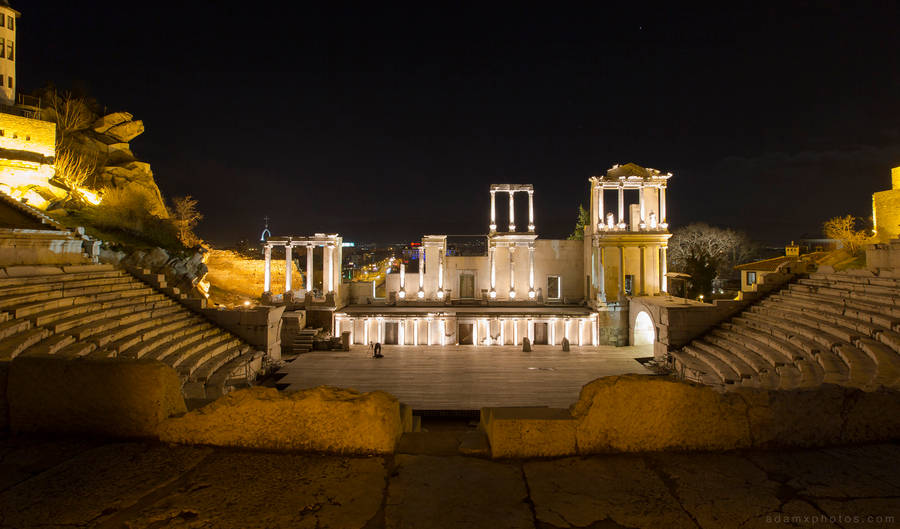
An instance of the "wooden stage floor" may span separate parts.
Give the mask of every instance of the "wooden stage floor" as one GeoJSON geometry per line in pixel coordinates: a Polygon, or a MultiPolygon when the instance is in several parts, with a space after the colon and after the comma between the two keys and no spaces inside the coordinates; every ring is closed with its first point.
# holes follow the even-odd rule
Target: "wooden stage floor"
{"type": "Polygon", "coordinates": [[[364,392],[375,390],[387,391],[416,410],[476,410],[488,406],[534,406],[567,407],[576,401],[583,385],[599,377],[631,373],[650,373],[635,358],[652,356],[652,346],[620,347],[572,347],[570,352],[563,352],[560,346],[535,346],[532,353],[523,353],[520,346],[385,346],[383,359],[370,358],[367,346],[352,346],[350,352],[312,352],[300,356],[281,370],[284,375],[278,384],[288,384],[287,391],[326,385],[351,388],[364,392]]]}

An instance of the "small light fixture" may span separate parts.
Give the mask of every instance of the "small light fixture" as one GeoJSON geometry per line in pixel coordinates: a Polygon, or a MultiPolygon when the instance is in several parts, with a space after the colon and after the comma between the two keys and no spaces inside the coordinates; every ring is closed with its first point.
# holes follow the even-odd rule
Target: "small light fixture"
{"type": "Polygon", "coordinates": [[[244,307],[247,308],[250,306],[250,302],[249,300],[245,300],[243,303],[244,307]]]}
{"type": "Polygon", "coordinates": [[[492,288],[489,293],[489,297],[492,299],[495,299],[497,295],[495,289],[492,288]]]}
{"type": "Polygon", "coordinates": [[[438,299],[443,299],[444,297],[444,292],[441,288],[439,291],[438,289],[437,295],[438,299]]]}
{"type": "Polygon", "coordinates": [[[405,290],[400,290],[398,294],[398,295],[400,299],[404,299],[406,295],[405,290]]]}
{"type": "Polygon", "coordinates": [[[535,291],[532,288],[530,291],[529,289],[528,295],[529,299],[534,299],[536,295],[535,291]]]}
{"type": "Polygon", "coordinates": [[[516,294],[515,290],[510,290],[509,295],[510,299],[515,299],[516,295],[516,294]]]}
{"type": "Polygon", "coordinates": [[[417,293],[417,297],[420,299],[424,298],[424,291],[420,289],[417,293]]]}

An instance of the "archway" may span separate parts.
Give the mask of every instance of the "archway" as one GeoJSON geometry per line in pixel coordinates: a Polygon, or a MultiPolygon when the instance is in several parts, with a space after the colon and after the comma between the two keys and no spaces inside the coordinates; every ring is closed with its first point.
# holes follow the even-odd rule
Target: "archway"
{"type": "Polygon", "coordinates": [[[649,313],[645,311],[641,311],[636,316],[634,324],[634,329],[631,344],[634,345],[651,345],[655,342],[656,336],[654,325],[649,313]]]}

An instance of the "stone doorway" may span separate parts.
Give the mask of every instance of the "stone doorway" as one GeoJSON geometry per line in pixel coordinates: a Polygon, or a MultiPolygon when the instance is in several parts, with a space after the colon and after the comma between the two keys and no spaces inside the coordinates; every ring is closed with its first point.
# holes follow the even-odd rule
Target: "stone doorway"
{"type": "Polygon", "coordinates": [[[395,322],[385,322],[385,330],[384,343],[388,345],[395,345],[399,344],[399,323],[395,322]]]}
{"type": "Polygon", "coordinates": [[[549,343],[548,338],[548,324],[545,322],[539,322],[534,324],[534,345],[542,344],[540,345],[546,345],[549,343]]]}
{"type": "Polygon", "coordinates": [[[459,273],[459,298],[464,299],[474,299],[475,295],[475,271],[471,270],[461,270],[459,273]]]}
{"type": "Polygon", "coordinates": [[[473,328],[475,324],[469,323],[460,323],[458,325],[458,329],[459,345],[474,345],[473,328]]]}

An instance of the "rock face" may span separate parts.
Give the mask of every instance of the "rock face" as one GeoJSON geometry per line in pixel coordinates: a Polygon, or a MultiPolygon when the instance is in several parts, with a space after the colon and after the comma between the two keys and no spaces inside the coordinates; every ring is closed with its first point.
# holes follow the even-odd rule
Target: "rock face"
{"type": "Polygon", "coordinates": [[[204,407],[180,417],[170,419],[161,426],[159,439],[166,442],[263,449],[286,449],[348,454],[392,453],[402,432],[400,405],[396,398],[384,392],[378,391],[362,394],[356,391],[324,386],[292,393],[281,393],[273,388],[256,387],[231,393],[204,407]]]}
{"type": "Polygon", "coordinates": [[[138,161],[131,149],[129,142],[144,132],[143,121],[134,121],[132,114],[125,112],[116,112],[102,117],[95,121],[90,130],[84,131],[82,143],[90,143],[92,149],[98,151],[98,157],[103,164],[92,186],[97,189],[110,187],[124,190],[130,186],[138,186],[149,191],[151,196],[155,197],[158,203],[152,212],[165,218],[168,214],[161,193],[155,181],[153,173],[148,163],[138,161]]]}
{"type": "Polygon", "coordinates": [[[203,284],[208,284],[206,278],[209,270],[206,263],[208,251],[202,248],[192,253],[182,256],[172,256],[166,251],[160,248],[155,248],[149,251],[139,250],[125,256],[119,252],[101,251],[100,258],[102,262],[117,265],[121,264],[129,267],[141,269],[146,268],[157,274],[165,274],[167,285],[179,288],[181,292],[188,294],[192,297],[207,297],[203,284]]]}
{"type": "Polygon", "coordinates": [[[72,433],[129,437],[155,437],[158,425],[170,415],[184,413],[186,409],[181,390],[181,381],[174,369],[157,361],[146,360],[124,361],[120,359],[110,360],[67,359],[63,358],[21,356],[10,363],[7,393],[11,431],[19,433],[32,432],[72,433]]]}

